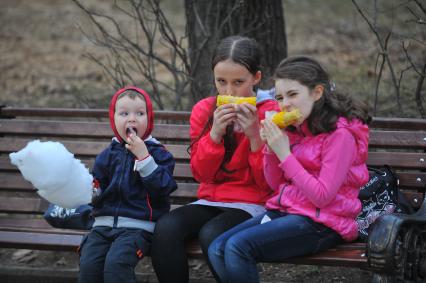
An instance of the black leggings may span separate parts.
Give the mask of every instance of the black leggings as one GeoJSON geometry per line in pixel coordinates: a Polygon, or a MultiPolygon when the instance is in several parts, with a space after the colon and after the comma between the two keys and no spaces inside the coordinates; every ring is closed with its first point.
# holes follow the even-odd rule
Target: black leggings
{"type": "Polygon", "coordinates": [[[211,206],[199,205],[186,205],[172,211],[160,218],[156,225],[152,243],[151,256],[153,266],[160,283],[185,283],[189,281],[189,276],[187,256],[185,250],[185,241],[191,239],[198,238],[205,258],[210,266],[207,255],[209,245],[219,235],[240,223],[250,218],[250,214],[240,209],[220,208],[211,206]]]}

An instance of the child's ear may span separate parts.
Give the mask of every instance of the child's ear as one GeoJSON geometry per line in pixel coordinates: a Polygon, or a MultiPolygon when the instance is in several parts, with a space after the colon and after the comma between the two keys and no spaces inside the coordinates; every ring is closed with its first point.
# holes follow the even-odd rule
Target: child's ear
{"type": "Polygon", "coordinates": [[[255,75],[254,76],[254,83],[255,85],[259,83],[261,80],[262,76],[261,71],[257,71],[255,75]]]}
{"type": "Polygon", "coordinates": [[[314,96],[314,100],[317,101],[321,98],[324,92],[324,86],[320,84],[314,87],[312,95],[314,96]]]}

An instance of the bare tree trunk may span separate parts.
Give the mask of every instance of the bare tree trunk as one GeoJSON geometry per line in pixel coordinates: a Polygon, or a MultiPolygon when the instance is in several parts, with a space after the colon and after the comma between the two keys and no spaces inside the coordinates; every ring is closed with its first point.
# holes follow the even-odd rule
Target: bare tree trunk
{"type": "Polygon", "coordinates": [[[237,34],[251,37],[256,39],[263,50],[263,75],[264,79],[261,85],[264,88],[271,87],[272,83],[269,79],[280,60],[287,56],[287,46],[282,3],[281,0],[270,0],[266,1],[250,0],[185,0],[185,7],[187,19],[187,28],[189,44],[189,54],[191,65],[191,95],[193,103],[207,96],[214,94],[214,88],[211,69],[211,61],[212,53],[219,40],[227,36],[237,34]]]}

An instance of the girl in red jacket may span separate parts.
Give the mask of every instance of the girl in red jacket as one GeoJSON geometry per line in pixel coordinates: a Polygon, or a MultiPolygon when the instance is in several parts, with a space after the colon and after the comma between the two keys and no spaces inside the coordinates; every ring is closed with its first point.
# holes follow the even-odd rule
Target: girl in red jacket
{"type": "Polygon", "coordinates": [[[200,101],[193,107],[190,120],[191,154],[191,169],[196,180],[200,183],[198,191],[199,200],[174,210],[160,219],[156,226],[153,242],[152,262],[158,278],[160,282],[188,282],[188,264],[185,249],[185,241],[197,237],[205,255],[212,240],[230,228],[252,217],[264,212],[263,204],[272,192],[269,188],[264,177],[262,165],[263,155],[262,151],[264,143],[259,135],[259,121],[265,118],[265,111],[278,110],[278,105],[269,93],[254,91],[261,79],[260,62],[260,50],[255,40],[239,36],[232,36],[222,40],[216,48],[212,62],[215,84],[219,94],[240,97],[248,97],[257,96],[256,106],[247,103],[239,104],[229,104],[216,107],[216,97],[209,97],[200,101]]]}
{"type": "Polygon", "coordinates": [[[292,257],[315,253],[329,248],[343,241],[351,241],[357,238],[358,231],[355,219],[361,209],[361,204],[358,198],[359,188],[367,182],[369,177],[366,165],[369,133],[367,124],[368,117],[366,108],[348,97],[336,93],[327,73],[318,62],[308,57],[301,56],[288,58],[280,63],[275,73],[275,96],[282,110],[287,112],[296,109],[300,111],[301,117],[293,127],[283,130],[267,119],[262,122],[261,137],[266,140],[264,159],[264,175],[274,193],[266,203],[266,212],[231,229],[214,240],[208,251],[209,260],[221,282],[244,283],[259,282],[259,278],[256,263],[280,261],[292,257]]]}

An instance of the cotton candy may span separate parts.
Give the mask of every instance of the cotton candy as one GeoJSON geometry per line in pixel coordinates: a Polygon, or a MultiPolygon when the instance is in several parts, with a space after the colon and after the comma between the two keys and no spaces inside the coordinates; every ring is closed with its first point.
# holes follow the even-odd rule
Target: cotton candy
{"type": "Polygon", "coordinates": [[[36,140],[30,142],[21,150],[15,153],[11,153],[9,156],[12,164],[18,167],[24,178],[31,183],[36,188],[39,195],[50,202],[66,208],[75,208],[81,205],[91,203],[92,183],[93,178],[86,167],[67,150],[64,145],[58,142],[47,141],[43,142],[36,140]]]}

